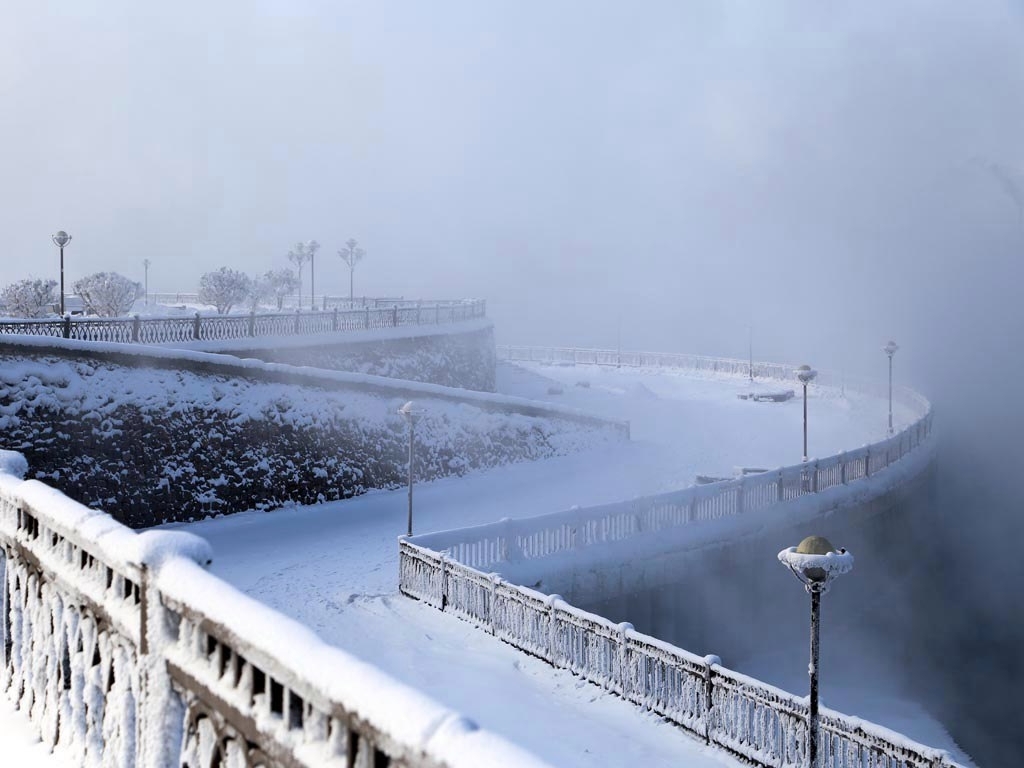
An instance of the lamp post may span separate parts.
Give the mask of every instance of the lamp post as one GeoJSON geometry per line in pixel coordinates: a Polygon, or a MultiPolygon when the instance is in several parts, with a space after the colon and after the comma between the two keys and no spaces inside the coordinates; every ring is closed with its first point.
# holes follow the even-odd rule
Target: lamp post
{"type": "MultiPolygon", "coordinates": [[[[316,307],[315,302],[315,255],[321,245],[315,240],[310,240],[305,245],[309,257],[311,274],[311,310],[315,311],[316,307]]],[[[300,301],[301,304],[301,296],[300,301]]]]}
{"type": "Polygon", "coordinates": [[[148,306],[148,270],[152,262],[147,257],[143,261],[144,270],[145,274],[145,305],[148,306]]]}
{"type": "Polygon", "coordinates": [[[408,476],[408,515],[407,534],[411,537],[413,530],[413,485],[414,453],[414,436],[415,426],[423,412],[414,408],[412,401],[407,401],[397,412],[405,418],[409,426],[408,476]]]}
{"type": "Polygon", "coordinates": [[[817,371],[805,364],[796,369],[795,373],[797,377],[803,385],[803,461],[807,463],[808,457],[807,422],[808,420],[807,401],[807,388],[809,383],[815,379],[817,375],[817,371]]]}
{"type": "Polygon", "coordinates": [[[892,435],[894,431],[893,426],[892,398],[893,386],[893,356],[899,348],[895,341],[890,340],[882,349],[888,355],[889,369],[888,406],[888,434],[892,435]]]}
{"type": "Polygon", "coordinates": [[[58,247],[60,252],[60,313],[63,317],[65,313],[65,294],[64,271],[64,249],[71,241],[72,237],[64,231],[61,230],[51,237],[53,241],[58,247]]]}
{"type": "Polygon", "coordinates": [[[819,705],[820,609],[821,595],[828,591],[832,581],[838,576],[852,570],[854,560],[852,555],[844,549],[836,549],[825,537],[811,536],[802,540],[798,546],[785,549],[778,553],[778,560],[790,569],[802,583],[811,597],[810,658],[808,672],[810,676],[808,762],[809,768],[818,768],[819,722],[819,705]]]}

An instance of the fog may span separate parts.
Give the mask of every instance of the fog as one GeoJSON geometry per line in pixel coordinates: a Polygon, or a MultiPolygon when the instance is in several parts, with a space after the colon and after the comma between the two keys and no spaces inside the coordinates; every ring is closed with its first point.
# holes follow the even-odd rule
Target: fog
{"type": "Polygon", "coordinates": [[[751,327],[756,357],[883,374],[885,340],[900,342],[896,376],[933,397],[942,433],[935,525],[920,535],[953,556],[936,574],[938,602],[920,617],[948,628],[935,644],[950,653],[982,636],[993,639],[974,659],[991,658],[983,691],[961,689],[982,702],[1008,694],[1022,677],[1021,506],[1017,477],[1024,460],[1020,398],[1024,221],[1024,4],[1017,2],[744,2],[591,2],[277,3],[178,3],[158,8],[123,2],[34,3],[8,7],[0,31],[0,145],[0,285],[28,276],[57,278],[57,256],[48,236],[60,227],[75,236],[66,254],[68,280],[110,268],[141,280],[143,258],[149,258],[151,291],[194,291],[201,272],[224,265],[254,273],[287,265],[285,254],[296,239],[319,239],[317,290],[344,294],[348,272],[334,254],[346,238],[357,237],[369,253],[356,272],[356,294],[487,298],[499,342],[611,346],[744,356],[751,327]]]}

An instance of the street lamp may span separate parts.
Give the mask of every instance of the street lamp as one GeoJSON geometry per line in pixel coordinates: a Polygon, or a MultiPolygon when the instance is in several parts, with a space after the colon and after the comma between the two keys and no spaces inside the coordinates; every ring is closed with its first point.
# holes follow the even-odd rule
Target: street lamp
{"type": "Polygon", "coordinates": [[[148,270],[152,262],[147,258],[143,259],[143,263],[145,274],[145,305],[148,306],[148,270]]]}
{"type": "Polygon", "coordinates": [[[778,560],[790,569],[803,584],[806,590],[811,596],[810,657],[809,670],[810,681],[808,762],[809,768],[818,768],[819,723],[818,706],[820,603],[821,595],[828,591],[832,581],[838,576],[852,570],[854,561],[853,555],[844,549],[836,549],[825,537],[811,536],[802,540],[798,546],[785,549],[778,553],[778,560]]]}
{"type": "Polygon", "coordinates": [[[60,251],[60,313],[62,317],[65,312],[65,295],[64,272],[64,248],[71,241],[72,237],[62,230],[51,236],[52,240],[58,247],[60,251]]]}
{"type": "Polygon", "coordinates": [[[882,349],[887,354],[889,363],[889,377],[888,400],[889,409],[888,412],[888,434],[892,435],[894,431],[893,426],[892,400],[893,382],[893,356],[899,348],[895,341],[890,340],[882,349]]]}
{"type": "MultiPolygon", "coordinates": [[[[311,273],[311,310],[315,311],[316,307],[315,296],[315,255],[321,245],[315,240],[310,240],[305,245],[309,257],[311,273]]],[[[300,303],[301,305],[301,296],[300,303]]]]}
{"type": "Polygon", "coordinates": [[[807,432],[807,422],[808,418],[807,405],[807,388],[809,383],[815,379],[817,375],[817,371],[805,364],[800,366],[795,372],[797,377],[803,385],[803,461],[807,463],[808,457],[807,432]]]}
{"type": "Polygon", "coordinates": [[[415,425],[422,415],[422,411],[414,408],[412,401],[408,401],[402,407],[398,409],[398,413],[404,417],[409,426],[408,478],[408,517],[407,534],[411,537],[413,530],[413,479],[414,457],[414,437],[415,425]]]}

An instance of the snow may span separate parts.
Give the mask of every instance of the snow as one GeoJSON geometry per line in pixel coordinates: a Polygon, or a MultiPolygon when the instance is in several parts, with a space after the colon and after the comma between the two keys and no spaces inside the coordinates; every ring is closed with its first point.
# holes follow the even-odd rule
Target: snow
{"type": "MultiPolygon", "coordinates": [[[[345,649],[559,766],[633,765],[734,765],[736,761],[687,737],[679,729],[590,684],[512,648],[475,627],[397,594],[397,536],[404,531],[407,498],[404,491],[375,492],[345,502],[266,513],[253,512],[189,525],[186,529],[209,539],[217,553],[211,570],[252,596],[308,626],[327,641],[345,649]]],[[[751,387],[747,379],[661,370],[501,365],[498,378],[500,390],[631,422],[633,442],[602,446],[583,453],[417,485],[413,530],[438,530],[603,503],[689,486],[698,472],[731,475],[735,466],[779,466],[800,460],[802,404],[799,398],[783,403],[759,403],[736,398],[751,387]]],[[[815,453],[826,455],[886,437],[887,405],[881,399],[810,386],[811,443],[815,453]]],[[[914,410],[896,407],[896,425],[912,422],[914,410]]]]}
{"type": "Polygon", "coordinates": [[[76,768],[79,764],[69,751],[58,749],[54,751],[42,742],[37,734],[38,730],[25,713],[17,710],[11,700],[4,695],[0,695],[0,752],[0,761],[4,766],[42,768],[76,768]]]}

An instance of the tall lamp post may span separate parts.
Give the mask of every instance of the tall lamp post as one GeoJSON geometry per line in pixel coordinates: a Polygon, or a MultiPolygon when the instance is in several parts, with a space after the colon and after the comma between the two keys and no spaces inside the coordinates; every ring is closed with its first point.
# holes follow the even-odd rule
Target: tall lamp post
{"type": "Polygon", "coordinates": [[[64,249],[70,242],[72,237],[62,230],[52,236],[53,242],[58,246],[60,253],[60,313],[62,317],[65,313],[65,293],[64,270],[64,249]]]}
{"type": "Polygon", "coordinates": [[[809,768],[818,768],[819,724],[819,707],[820,607],[821,595],[828,591],[832,581],[838,576],[852,570],[854,561],[853,555],[844,549],[836,549],[825,537],[811,536],[806,538],[796,547],[790,547],[778,553],[778,560],[790,569],[802,583],[811,597],[810,660],[808,670],[810,679],[808,761],[809,768]]]}
{"type": "Polygon", "coordinates": [[[315,240],[310,240],[305,245],[310,263],[311,277],[311,310],[315,311],[316,307],[315,296],[315,255],[321,245],[315,240]]]}
{"type": "Polygon", "coordinates": [[[414,436],[415,426],[422,415],[422,411],[415,409],[413,403],[409,400],[397,412],[404,417],[409,426],[408,473],[408,515],[407,534],[411,537],[413,530],[413,490],[414,448],[414,436]]]}
{"type": "Polygon", "coordinates": [[[809,383],[815,379],[817,375],[817,371],[805,364],[796,369],[795,373],[797,377],[803,385],[803,461],[807,463],[808,457],[808,431],[807,424],[808,420],[807,401],[807,388],[809,383]]]}
{"type": "Polygon", "coordinates": [[[143,261],[144,270],[145,274],[145,305],[148,306],[148,270],[152,262],[147,257],[143,261]]]}
{"type": "Polygon", "coordinates": [[[890,340],[882,349],[888,355],[889,369],[888,406],[888,434],[892,435],[894,431],[893,424],[892,396],[893,388],[893,356],[899,348],[895,341],[890,340]]]}

